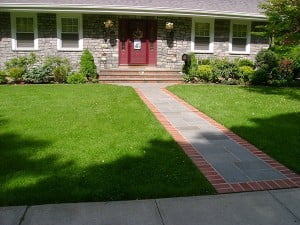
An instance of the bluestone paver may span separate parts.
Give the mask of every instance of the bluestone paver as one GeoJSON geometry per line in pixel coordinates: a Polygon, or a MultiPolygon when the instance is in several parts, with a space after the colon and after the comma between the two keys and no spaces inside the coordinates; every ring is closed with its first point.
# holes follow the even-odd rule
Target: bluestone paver
{"type": "Polygon", "coordinates": [[[167,119],[180,133],[201,155],[228,183],[235,183],[273,180],[280,179],[287,179],[287,177],[254,155],[241,145],[228,137],[220,130],[199,116],[193,111],[162,90],[163,84],[157,85],[138,84],[133,86],[140,90],[143,94],[167,119]]]}

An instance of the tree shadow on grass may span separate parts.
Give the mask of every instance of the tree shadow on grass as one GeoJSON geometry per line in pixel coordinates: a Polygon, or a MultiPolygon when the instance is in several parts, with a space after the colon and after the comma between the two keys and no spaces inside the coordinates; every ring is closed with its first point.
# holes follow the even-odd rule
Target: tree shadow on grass
{"type": "Polygon", "coordinates": [[[253,86],[247,87],[242,86],[239,88],[241,88],[250,92],[256,92],[261,94],[270,95],[279,95],[287,97],[291,99],[297,100],[300,101],[300,93],[298,92],[296,92],[296,90],[300,91],[300,88],[294,88],[276,87],[257,86],[253,86]]]}
{"type": "Polygon", "coordinates": [[[256,124],[253,126],[237,126],[229,127],[232,131],[240,135],[246,139],[250,142],[263,150],[268,154],[293,170],[298,173],[300,173],[300,113],[293,113],[283,114],[268,118],[254,118],[248,119],[256,124]]]}
{"type": "Polygon", "coordinates": [[[95,163],[92,162],[85,166],[80,166],[76,161],[61,161],[59,156],[50,154],[42,158],[36,157],[39,152],[52,143],[42,140],[25,139],[16,134],[2,134],[0,137],[0,158],[5,162],[0,165],[0,178],[1,182],[0,195],[0,205],[19,205],[70,202],[95,201],[122,200],[182,196],[214,193],[213,189],[192,163],[178,147],[174,141],[160,140],[154,139],[149,141],[148,146],[142,149],[140,156],[132,156],[128,155],[111,162],[95,163]]]}

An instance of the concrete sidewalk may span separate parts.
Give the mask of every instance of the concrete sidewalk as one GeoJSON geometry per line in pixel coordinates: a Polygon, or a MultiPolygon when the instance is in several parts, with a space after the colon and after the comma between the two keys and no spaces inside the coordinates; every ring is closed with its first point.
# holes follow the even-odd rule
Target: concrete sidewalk
{"type": "Polygon", "coordinates": [[[288,189],[284,190],[279,190],[256,192],[227,194],[211,196],[193,197],[187,197],[151,200],[121,201],[117,202],[84,203],[64,204],[58,204],[34,206],[6,207],[0,208],[0,224],[3,225],[203,225],[290,225],[300,224],[300,189],[288,189]]]}

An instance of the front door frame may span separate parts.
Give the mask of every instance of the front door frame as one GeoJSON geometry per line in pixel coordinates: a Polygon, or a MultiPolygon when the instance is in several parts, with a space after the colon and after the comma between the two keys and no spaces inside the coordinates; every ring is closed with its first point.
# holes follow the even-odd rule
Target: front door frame
{"type": "Polygon", "coordinates": [[[121,18],[123,19],[119,19],[119,37],[118,41],[119,47],[119,65],[125,65],[129,66],[133,65],[137,65],[156,66],[157,62],[157,21],[155,20],[139,19],[129,19],[121,18]],[[130,51],[132,51],[132,42],[132,36],[129,32],[130,22],[132,22],[133,21],[143,21],[147,27],[146,32],[147,30],[146,37],[146,63],[144,64],[131,64],[130,61],[130,51]]]}

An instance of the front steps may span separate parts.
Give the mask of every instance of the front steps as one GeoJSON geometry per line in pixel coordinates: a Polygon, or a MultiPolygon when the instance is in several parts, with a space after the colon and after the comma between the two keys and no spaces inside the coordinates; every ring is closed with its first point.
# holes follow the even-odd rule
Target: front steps
{"type": "Polygon", "coordinates": [[[183,83],[183,78],[181,73],[177,70],[165,70],[153,68],[154,69],[144,68],[132,68],[127,69],[116,69],[104,70],[100,71],[98,79],[100,83],[183,83]]]}

